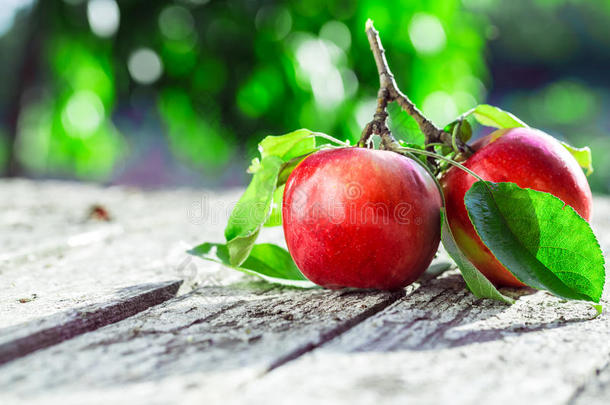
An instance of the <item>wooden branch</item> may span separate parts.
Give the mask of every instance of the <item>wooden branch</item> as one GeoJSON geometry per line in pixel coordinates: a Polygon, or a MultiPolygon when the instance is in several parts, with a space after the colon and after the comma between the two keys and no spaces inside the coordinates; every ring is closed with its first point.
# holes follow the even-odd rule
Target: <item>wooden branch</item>
{"type": "MultiPolygon", "coordinates": [[[[376,133],[387,140],[391,135],[386,123],[387,117],[386,107],[388,103],[394,101],[398,103],[402,109],[414,119],[425,136],[425,141],[426,145],[432,143],[443,143],[451,147],[453,143],[452,135],[439,128],[423,115],[423,114],[405,94],[400,90],[390,69],[385,55],[385,51],[380,39],[379,32],[374,28],[372,20],[368,19],[366,23],[366,33],[376,64],[380,80],[380,88],[377,99],[377,108],[373,120],[365,127],[358,145],[363,147],[371,135],[376,133]]],[[[459,151],[467,155],[472,153],[471,149],[464,143],[458,139],[456,141],[459,151]]]]}

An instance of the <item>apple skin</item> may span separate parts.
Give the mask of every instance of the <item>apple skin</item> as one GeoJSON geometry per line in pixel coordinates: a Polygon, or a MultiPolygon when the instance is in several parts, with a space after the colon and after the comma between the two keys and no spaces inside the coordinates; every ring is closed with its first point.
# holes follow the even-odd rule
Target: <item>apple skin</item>
{"type": "Polygon", "coordinates": [[[433,178],[417,162],[393,152],[352,147],[320,151],[304,159],[293,171],[287,181],[283,198],[283,227],[288,249],[297,266],[308,279],[326,288],[340,288],[347,287],[389,290],[400,289],[416,280],[427,268],[437,250],[440,238],[440,220],[441,196],[433,178]]]}
{"type": "MultiPolygon", "coordinates": [[[[463,164],[485,180],[496,182],[514,182],[520,187],[551,193],[576,210],[585,220],[589,220],[592,208],[592,198],[591,191],[585,176],[575,159],[556,139],[539,130],[528,128],[500,129],[472,144],[475,153],[463,164]]],[[[457,244],[473,264],[496,286],[520,287],[524,285],[503,266],[483,243],[476,232],[469,218],[464,202],[464,195],[476,179],[456,166],[447,171],[441,182],[445,196],[447,217],[457,244]]]]}

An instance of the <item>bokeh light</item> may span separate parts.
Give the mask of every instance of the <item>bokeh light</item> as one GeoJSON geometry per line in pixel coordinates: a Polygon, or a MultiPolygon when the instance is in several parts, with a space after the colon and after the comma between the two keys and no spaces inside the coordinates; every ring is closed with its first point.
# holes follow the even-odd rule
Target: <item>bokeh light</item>
{"type": "Polygon", "coordinates": [[[457,107],[455,102],[451,95],[443,91],[436,91],[427,96],[424,101],[422,108],[424,113],[435,123],[439,126],[442,127],[449,123],[459,115],[457,107]]]}
{"type": "Polygon", "coordinates": [[[271,67],[265,67],[257,69],[252,75],[243,85],[239,90],[237,96],[237,102],[238,106],[243,113],[251,117],[258,117],[267,112],[275,100],[280,100],[283,90],[282,84],[278,79],[279,75],[277,71],[271,67]]]}
{"type": "Polygon", "coordinates": [[[298,46],[296,52],[296,56],[298,63],[298,67],[302,70],[309,80],[314,97],[316,101],[321,107],[330,108],[337,106],[345,98],[345,91],[340,72],[336,66],[343,57],[343,52],[331,42],[313,38],[302,41],[298,46]]]}
{"type": "Polygon", "coordinates": [[[559,0],[548,1],[450,0],[421,2],[398,0],[379,1],[305,0],[297,2],[234,0],[225,3],[206,0],[5,0],[0,7],[0,55],[8,55],[0,66],[0,132],[0,156],[12,161],[8,175],[72,178],[118,182],[133,178],[136,184],[237,186],[248,180],[244,171],[262,137],[306,127],[354,142],[373,115],[378,84],[376,69],[363,28],[367,18],[374,19],[399,86],[438,125],[443,125],[479,103],[487,102],[508,109],[529,123],[577,146],[592,145],[596,170],[589,179],[595,192],[610,192],[609,122],[605,112],[610,108],[609,81],[605,68],[610,62],[609,9],[604,2],[559,0]]]}
{"type": "Polygon", "coordinates": [[[584,84],[578,82],[567,80],[564,80],[553,83],[542,90],[541,99],[532,101],[531,106],[537,114],[541,115],[550,122],[561,124],[577,124],[595,117],[598,113],[599,105],[599,101],[594,91],[584,84]]]}
{"type": "Polygon", "coordinates": [[[193,36],[194,32],[194,20],[192,14],[184,7],[173,5],[163,9],[159,16],[159,26],[163,35],[172,40],[183,40],[193,36]]]}
{"type": "Polygon", "coordinates": [[[104,107],[99,97],[91,91],[83,90],[75,93],[69,98],[62,112],[62,123],[67,133],[73,136],[80,137],[87,137],[91,135],[97,130],[104,119],[104,107]]]}
{"type": "Polygon", "coordinates": [[[129,72],[134,81],[145,85],[153,83],[159,79],[163,71],[163,66],[161,60],[156,52],[148,48],[141,48],[136,50],[129,56],[128,65],[129,72]]]}
{"type": "Polygon", "coordinates": [[[119,28],[120,18],[120,11],[118,5],[115,0],[89,0],[87,7],[87,16],[89,24],[93,33],[101,37],[110,37],[114,35],[119,28]]]}
{"type": "Polygon", "coordinates": [[[367,123],[372,120],[371,118],[375,112],[377,104],[377,98],[367,98],[369,99],[363,100],[359,103],[355,112],[355,116],[357,123],[359,127],[364,128],[367,123]]]}
{"type": "Polygon", "coordinates": [[[343,23],[339,21],[334,20],[326,23],[321,27],[319,34],[320,38],[330,41],[345,51],[349,49],[351,45],[351,34],[348,27],[343,23]]]}
{"type": "Polygon", "coordinates": [[[408,28],[409,32],[409,36],[414,47],[420,54],[432,54],[437,53],[445,47],[446,41],[446,36],[442,24],[436,16],[425,13],[416,13],[412,18],[408,28]]]}

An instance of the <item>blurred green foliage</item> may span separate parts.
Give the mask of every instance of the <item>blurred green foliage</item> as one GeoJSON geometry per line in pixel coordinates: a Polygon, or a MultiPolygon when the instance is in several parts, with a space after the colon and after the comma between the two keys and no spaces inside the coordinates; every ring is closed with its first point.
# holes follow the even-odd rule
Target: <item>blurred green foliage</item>
{"type": "MultiPolygon", "coordinates": [[[[364,32],[365,19],[372,18],[381,36],[399,85],[440,127],[476,104],[487,101],[512,111],[526,121],[580,146],[592,142],[596,171],[591,180],[594,190],[610,191],[610,159],[605,157],[610,146],[602,118],[608,92],[571,75],[548,74],[556,65],[568,69],[581,51],[591,46],[609,53],[610,36],[605,35],[610,16],[610,2],[554,0],[515,1],[483,0],[401,0],[381,1],[311,0],[289,1],[215,0],[38,0],[18,13],[12,26],[3,36],[0,20],[0,52],[16,56],[0,67],[0,75],[16,78],[0,86],[0,110],[5,118],[0,133],[0,166],[19,174],[112,181],[133,170],[156,175],[145,155],[160,143],[181,169],[193,174],[176,180],[213,185],[238,184],[246,179],[243,172],[262,137],[305,127],[355,142],[374,109],[378,78],[364,32]],[[580,17],[579,37],[574,27],[556,22],[580,17]],[[547,76],[526,69],[539,66],[547,76]]],[[[175,165],[165,165],[161,170],[176,170],[175,165]]]]}
{"type": "Polygon", "coordinates": [[[34,172],[49,173],[71,173],[80,178],[102,178],[112,172],[114,166],[121,157],[124,147],[122,138],[110,120],[110,113],[115,103],[115,91],[112,61],[109,55],[102,52],[95,52],[96,41],[74,40],[67,36],[58,35],[54,38],[50,38],[47,47],[50,70],[50,80],[53,86],[49,91],[29,103],[21,110],[19,120],[19,134],[17,147],[18,157],[23,165],[34,172]]]}
{"type": "Polygon", "coordinates": [[[493,39],[490,43],[492,57],[490,61],[494,84],[490,102],[513,112],[526,122],[576,146],[590,146],[592,151],[594,172],[588,179],[593,192],[610,193],[610,122],[607,112],[610,107],[610,77],[607,73],[607,68],[610,64],[610,1],[580,0],[464,0],[464,5],[474,12],[486,14],[492,23],[493,39]]]}
{"type": "Polygon", "coordinates": [[[463,10],[459,0],[363,2],[307,0],[297,2],[236,0],[230,1],[120,1],[118,30],[112,32],[95,18],[112,19],[113,0],[98,0],[90,2],[54,0],[36,3],[30,17],[37,29],[31,40],[40,44],[37,73],[19,115],[16,145],[18,161],[27,173],[72,176],[85,179],[110,179],[128,152],[129,134],[114,126],[120,106],[128,103],[140,86],[146,87],[173,155],[185,164],[212,177],[232,164],[245,165],[259,140],[268,133],[283,133],[299,127],[307,127],[355,141],[372,112],[379,81],[363,30],[366,18],[373,18],[391,55],[391,64],[402,87],[441,124],[485,98],[486,67],[483,57],[485,19],[463,10]]]}

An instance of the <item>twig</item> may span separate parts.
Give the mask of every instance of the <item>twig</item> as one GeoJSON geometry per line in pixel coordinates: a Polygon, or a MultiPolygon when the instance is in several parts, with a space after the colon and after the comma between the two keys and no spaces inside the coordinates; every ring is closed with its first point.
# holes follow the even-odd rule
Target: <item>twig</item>
{"type": "Polygon", "coordinates": [[[358,145],[365,146],[369,137],[373,134],[379,134],[384,142],[391,142],[393,138],[386,124],[387,116],[386,108],[388,103],[394,101],[398,103],[402,109],[414,119],[425,136],[425,144],[440,143],[453,147],[454,140],[460,152],[469,156],[472,152],[469,146],[464,143],[459,139],[453,139],[452,135],[435,126],[414,104],[398,87],[385,56],[385,51],[381,42],[378,31],[374,28],[372,20],[368,19],[366,23],[366,33],[376,64],[380,80],[380,88],[377,98],[377,108],[373,119],[364,129],[358,145]]]}

